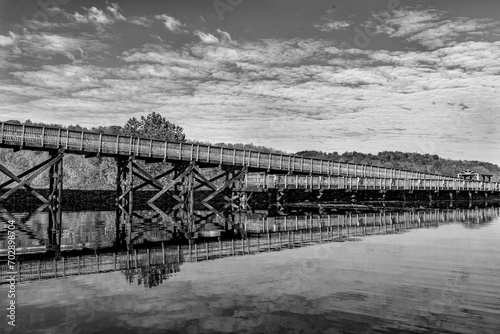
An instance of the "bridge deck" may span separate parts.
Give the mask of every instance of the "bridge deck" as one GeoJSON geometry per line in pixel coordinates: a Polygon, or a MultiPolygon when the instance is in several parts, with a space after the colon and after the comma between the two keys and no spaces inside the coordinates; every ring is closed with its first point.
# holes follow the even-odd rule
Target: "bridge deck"
{"type": "Polygon", "coordinates": [[[408,171],[382,167],[309,158],[292,155],[268,153],[204,145],[164,141],[133,137],[94,133],[35,126],[4,123],[0,122],[0,147],[46,151],[61,149],[73,154],[98,154],[103,156],[122,157],[133,155],[138,159],[158,161],[185,162],[193,161],[198,164],[218,166],[246,166],[256,171],[267,171],[273,173],[311,174],[312,175],[340,175],[358,177],[405,179],[445,180],[454,180],[454,178],[441,175],[408,171]]]}

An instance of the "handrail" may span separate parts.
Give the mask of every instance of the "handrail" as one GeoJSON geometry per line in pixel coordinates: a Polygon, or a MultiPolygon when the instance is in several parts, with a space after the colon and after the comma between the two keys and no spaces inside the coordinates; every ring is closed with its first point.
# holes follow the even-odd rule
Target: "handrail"
{"type": "Polygon", "coordinates": [[[166,161],[193,161],[216,165],[247,166],[260,171],[285,171],[291,173],[306,173],[312,175],[340,175],[358,177],[371,177],[393,179],[453,180],[457,178],[442,175],[409,171],[377,166],[303,157],[294,155],[261,152],[198,144],[184,145],[180,142],[167,141],[135,137],[47,127],[0,122],[0,147],[21,146],[25,149],[56,149],[63,148],[70,153],[79,154],[99,154],[111,156],[128,156],[134,154],[137,159],[156,159],[166,161]],[[61,136],[65,137],[63,146],[61,136]]]}
{"type": "Polygon", "coordinates": [[[250,173],[245,175],[244,184],[247,189],[301,189],[318,190],[339,189],[362,190],[403,190],[458,191],[462,190],[467,191],[500,191],[500,183],[495,182],[466,181],[461,179],[445,180],[400,179],[394,178],[385,178],[338,176],[308,175],[273,175],[262,173],[250,173]]]}

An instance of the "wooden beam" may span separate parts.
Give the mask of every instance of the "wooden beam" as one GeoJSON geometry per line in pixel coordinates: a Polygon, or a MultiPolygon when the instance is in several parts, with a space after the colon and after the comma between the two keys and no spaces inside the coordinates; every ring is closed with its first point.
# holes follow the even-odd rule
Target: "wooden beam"
{"type": "MultiPolygon", "coordinates": [[[[221,178],[226,176],[228,172],[227,170],[208,180],[211,184],[212,183],[217,180],[221,178]]],[[[194,188],[194,190],[196,190],[204,186],[202,183],[194,188]]],[[[200,173],[201,175],[201,172],[200,173]]]]}
{"type": "Polygon", "coordinates": [[[211,194],[204,199],[203,198],[202,203],[206,203],[215,197],[223,191],[229,187],[236,181],[240,179],[246,175],[248,168],[245,167],[240,170],[241,171],[231,179],[227,181],[219,188],[211,194]]]}
{"type": "MultiPolygon", "coordinates": [[[[18,175],[16,176],[19,178],[21,178],[40,168],[45,165],[51,161],[51,159],[49,159],[45,161],[25,171],[18,175]]],[[[2,184],[0,184],[0,189],[1,189],[9,185],[14,182],[16,182],[15,180],[11,178],[11,179],[7,181],[2,184]]]]}
{"type": "Polygon", "coordinates": [[[0,212],[3,216],[7,218],[6,220],[12,220],[16,221],[15,227],[20,231],[25,233],[32,238],[37,240],[44,246],[46,240],[44,236],[38,236],[30,227],[26,225],[28,223],[38,214],[47,208],[49,204],[42,204],[41,206],[27,215],[21,218],[16,218],[6,209],[0,205],[0,212]]]}
{"type": "Polygon", "coordinates": [[[22,187],[24,187],[30,191],[34,196],[44,203],[48,203],[50,201],[44,197],[35,190],[28,183],[37,176],[62,159],[63,155],[64,154],[60,154],[56,156],[49,159],[47,164],[45,164],[35,172],[23,180],[11,172],[6,168],[0,164],[0,171],[2,172],[18,183],[15,187],[12,188],[1,196],[0,197],[0,202],[5,200],[22,187]]]}
{"type": "Polygon", "coordinates": [[[192,163],[187,166],[187,167],[179,176],[163,187],[164,188],[153,197],[149,200],[148,199],[148,203],[152,203],[158,199],[160,197],[166,192],[176,185],[181,182],[184,177],[193,170],[195,165],[192,163]]]}
{"type": "Polygon", "coordinates": [[[134,174],[136,175],[140,178],[144,180],[145,182],[139,185],[134,188],[134,191],[142,188],[148,185],[152,185],[161,190],[164,186],[160,181],[159,183],[159,179],[166,176],[175,171],[176,167],[173,167],[167,171],[155,177],[134,163],[134,167],[140,172],[146,176],[144,177],[138,174],[134,174]]]}

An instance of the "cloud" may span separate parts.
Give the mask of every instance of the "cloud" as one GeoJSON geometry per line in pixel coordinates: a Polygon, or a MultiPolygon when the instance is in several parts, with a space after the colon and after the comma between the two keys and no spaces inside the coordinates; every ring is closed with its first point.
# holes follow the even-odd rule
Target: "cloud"
{"type": "MultiPolygon", "coordinates": [[[[93,6],[89,8],[83,7],[82,13],[78,12],[70,13],[59,7],[55,7],[48,9],[55,14],[60,14],[66,17],[70,22],[78,24],[91,24],[102,30],[104,27],[109,26],[120,21],[124,22],[128,19],[122,14],[121,9],[118,4],[112,3],[103,9],[98,8],[93,6]]],[[[45,22],[30,21],[30,24],[34,27],[43,28],[47,26],[45,22]]],[[[53,24],[50,26],[58,26],[63,27],[68,25],[60,22],[59,24],[53,24]]]]}
{"type": "Polygon", "coordinates": [[[69,17],[77,22],[82,23],[92,23],[98,25],[109,25],[113,23],[118,19],[122,19],[123,16],[117,17],[114,16],[115,10],[110,14],[105,13],[104,10],[101,10],[95,7],[85,8],[83,9],[87,12],[83,14],[76,12],[69,17]]]}
{"type": "Polygon", "coordinates": [[[146,27],[150,27],[153,22],[154,21],[146,17],[132,17],[127,19],[127,22],[137,25],[146,27]]]}
{"type": "Polygon", "coordinates": [[[165,27],[169,30],[173,32],[181,32],[180,26],[181,27],[186,25],[184,24],[183,24],[178,20],[172,17],[165,14],[161,14],[163,15],[157,15],[154,17],[158,20],[162,21],[165,27]]]}
{"type": "Polygon", "coordinates": [[[329,32],[329,31],[346,29],[351,26],[352,23],[348,21],[335,21],[331,22],[326,22],[319,24],[315,24],[314,27],[322,31],[329,32]]]}
{"type": "Polygon", "coordinates": [[[214,43],[219,43],[219,39],[215,36],[211,34],[202,32],[200,31],[195,31],[194,34],[200,38],[203,43],[211,44],[214,43]]]}
{"type": "Polygon", "coordinates": [[[65,93],[78,90],[94,88],[100,86],[99,79],[103,76],[103,72],[101,70],[91,66],[83,64],[77,65],[58,65],[60,66],[47,65],[43,66],[42,69],[35,71],[23,71],[11,72],[12,75],[26,85],[37,86],[43,88],[48,88],[54,91],[61,91],[65,93]]]}
{"type": "Polygon", "coordinates": [[[43,32],[37,33],[31,33],[25,30],[23,34],[15,35],[14,49],[10,56],[13,60],[22,57],[33,57],[46,60],[54,58],[55,56],[62,55],[70,60],[85,59],[91,55],[95,55],[108,49],[109,45],[97,40],[92,36],[83,36],[73,37],[69,36],[43,32]]]}
{"type": "Polygon", "coordinates": [[[435,49],[453,45],[473,36],[477,36],[481,37],[490,33],[489,30],[500,26],[500,22],[497,22],[491,19],[473,19],[464,17],[452,18],[448,18],[446,13],[432,9],[420,10],[409,7],[405,7],[389,12],[373,13],[373,19],[367,21],[362,24],[371,34],[386,34],[393,38],[402,38],[408,42],[412,42],[420,44],[430,49],[435,49]]]}
{"type": "Polygon", "coordinates": [[[114,3],[112,3],[112,4],[106,7],[106,8],[116,20],[125,20],[125,17],[121,14],[121,10],[118,4],[114,3]]]}
{"type": "Polygon", "coordinates": [[[25,55],[44,59],[48,59],[56,55],[62,55],[72,60],[82,58],[85,52],[82,44],[80,40],[73,38],[54,34],[46,33],[34,34],[26,33],[22,35],[19,35],[16,42],[16,46],[21,53],[25,55]]]}
{"type": "MultiPolygon", "coordinates": [[[[122,52],[114,62],[114,66],[94,65],[92,50],[106,50],[111,46],[99,44],[89,36],[71,36],[42,32],[6,35],[14,40],[8,48],[0,48],[0,55],[13,60],[15,48],[21,57],[32,55],[45,60],[62,54],[68,58],[66,64],[41,65],[27,68],[10,69],[9,80],[3,80],[0,89],[0,100],[9,102],[0,105],[1,115],[14,115],[17,110],[32,110],[49,122],[59,123],[63,120],[84,125],[94,125],[97,115],[103,124],[121,124],[133,115],[156,111],[167,115],[171,121],[184,127],[190,138],[214,141],[247,141],[293,151],[312,147],[329,151],[351,149],[375,151],[388,146],[407,151],[421,150],[431,139],[440,144],[431,150],[450,156],[458,152],[445,138],[462,139],[469,150],[470,131],[476,132],[486,146],[500,140],[499,134],[483,135],[495,130],[500,121],[496,107],[500,104],[500,59],[500,42],[456,40],[437,49],[405,51],[343,49],[338,42],[322,39],[266,39],[233,41],[228,32],[218,29],[210,33],[195,31],[198,40],[182,44],[150,43],[122,52]]],[[[421,14],[408,16],[419,28],[406,27],[403,22],[387,25],[398,38],[421,40],[423,32],[438,28],[432,15],[421,14]]],[[[447,24],[467,22],[459,18],[447,24]]],[[[477,26],[463,27],[468,33],[477,26]]]]}
{"type": "Polygon", "coordinates": [[[125,17],[119,5],[115,3],[112,3],[101,9],[94,7],[89,8],[83,7],[81,12],[77,11],[73,13],[67,12],[64,8],[56,7],[47,8],[47,11],[53,16],[59,14],[65,17],[69,22],[51,22],[35,20],[28,20],[24,23],[27,28],[39,30],[46,30],[60,28],[78,28],[79,25],[84,24],[91,24],[97,27],[101,31],[108,27],[109,27],[118,22],[124,22],[145,27],[150,27],[154,22],[154,20],[145,16],[139,16],[125,17]]]}
{"type": "Polygon", "coordinates": [[[326,14],[321,17],[318,22],[314,23],[313,26],[317,29],[325,32],[329,32],[335,30],[342,30],[346,29],[352,25],[351,21],[340,20],[336,19],[336,9],[330,9],[326,11],[326,14]]]}
{"type": "Polygon", "coordinates": [[[12,45],[14,43],[15,35],[11,32],[9,32],[9,36],[0,35],[0,47],[3,47],[12,45]]]}
{"type": "Polygon", "coordinates": [[[221,37],[221,41],[224,43],[231,43],[232,41],[231,37],[229,33],[221,30],[219,29],[216,30],[216,31],[221,37]]]}

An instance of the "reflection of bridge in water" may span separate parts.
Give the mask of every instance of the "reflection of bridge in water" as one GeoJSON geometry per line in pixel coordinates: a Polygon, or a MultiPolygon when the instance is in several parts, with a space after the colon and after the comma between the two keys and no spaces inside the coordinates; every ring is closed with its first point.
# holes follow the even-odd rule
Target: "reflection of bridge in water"
{"type": "MultiPolygon", "coordinates": [[[[19,261],[15,271],[19,281],[24,281],[117,271],[122,271],[129,282],[137,279],[138,283],[150,287],[157,285],[179,270],[182,263],[210,260],[231,256],[238,256],[290,249],[323,243],[349,241],[359,237],[382,234],[402,233],[414,229],[435,227],[454,222],[461,222],[469,228],[477,228],[500,215],[500,208],[487,208],[483,209],[454,209],[404,212],[320,215],[266,217],[255,214],[240,215],[236,218],[215,217],[209,224],[225,226],[226,230],[221,229],[216,233],[211,230],[199,231],[197,237],[182,240],[174,238],[133,244],[126,251],[104,245],[85,245],[85,247],[95,247],[94,251],[71,250],[62,243],[59,252],[52,256],[37,254],[26,254],[18,257],[19,261]]],[[[6,282],[5,277],[10,276],[6,263],[0,266],[0,281],[6,282]]],[[[19,252],[42,251],[39,247],[32,249],[25,247],[18,248],[19,252]]],[[[174,226],[164,226],[169,228],[173,237],[174,226]]]]}
{"type": "MultiPolygon", "coordinates": [[[[10,213],[0,206],[0,221],[15,220],[17,254],[43,253],[50,251],[61,252],[73,250],[117,248],[130,249],[137,245],[163,241],[181,243],[194,239],[219,237],[224,238],[231,238],[252,233],[263,233],[269,231],[281,231],[296,230],[329,226],[357,226],[384,225],[391,222],[398,224],[402,221],[429,220],[426,215],[440,213],[445,221],[475,215],[476,219],[481,219],[482,209],[417,210],[400,212],[391,212],[396,210],[385,210],[381,212],[357,212],[347,211],[345,213],[325,214],[329,211],[319,210],[319,214],[306,213],[302,215],[296,213],[287,215],[271,216],[267,210],[248,212],[215,212],[208,210],[196,210],[190,220],[178,211],[167,215],[151,210],[134,211],[131,225],[125,225],[120,214],[113,211],[64,211],[61,216],[63,222],[61,230],[53,226],[49,211],[43,211],[43,206],[31,213],[10,213]]],[[[7,231],[3,229],[0,233],[0,255],[6,254],[7,241],[7,231]]]]}

